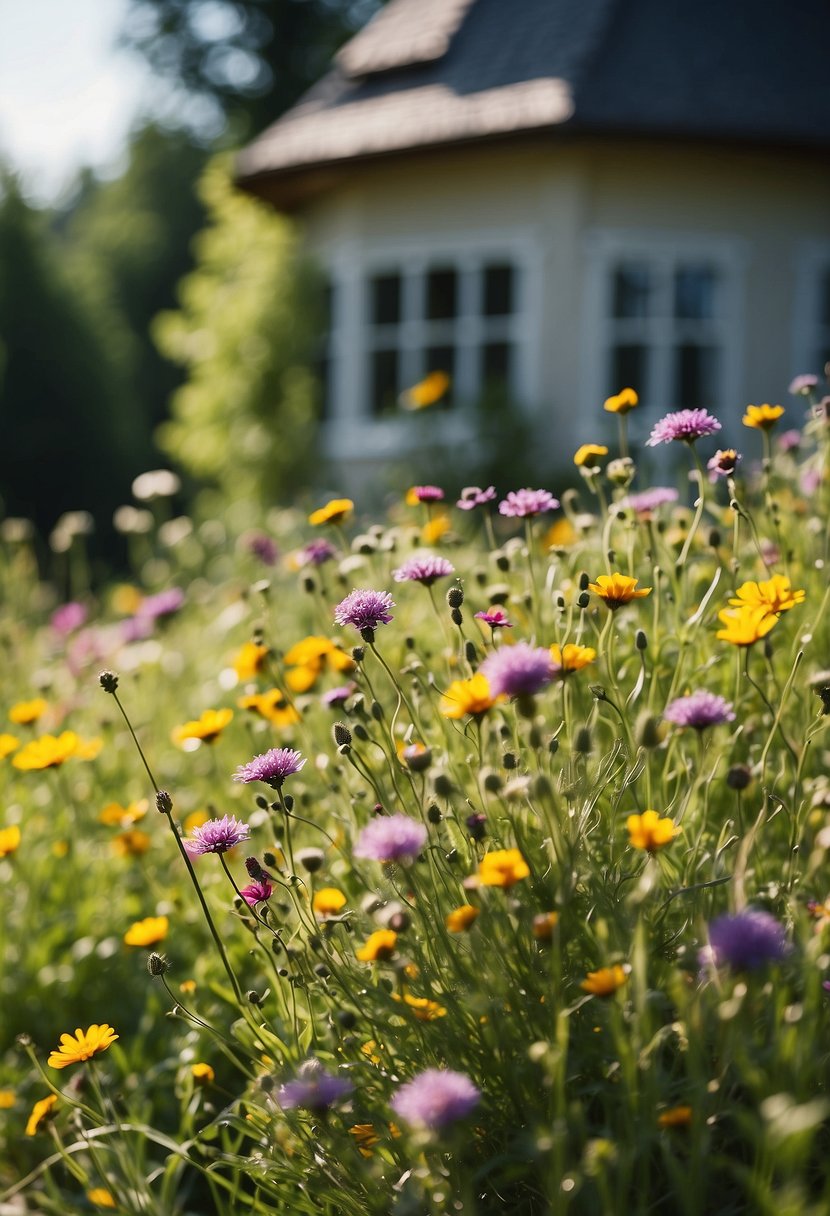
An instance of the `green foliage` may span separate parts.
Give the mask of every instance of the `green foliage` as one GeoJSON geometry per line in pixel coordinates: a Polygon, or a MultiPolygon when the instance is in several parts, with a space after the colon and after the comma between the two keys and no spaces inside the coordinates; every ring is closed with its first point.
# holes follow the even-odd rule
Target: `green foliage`
{"type": "Polygon", "coordinates": [[[224,161],[214,161],[203,178],[201,192],[209,214],[209,224],[196,241],[198,267],[180,284],[181,309],[160,315],[154,330],[161,351],[187,368],[187,381],[173,396],[171,421],[160,428],[161,447],[194,476],[214,483],[229,501],[248,497],[263,504],[285,498],[302,484],[311,460],[317,388],[311,368],[316,330],[317,282],[310,268],[302,262],[292,226],[264,205],[233,190],[224,161]]]}

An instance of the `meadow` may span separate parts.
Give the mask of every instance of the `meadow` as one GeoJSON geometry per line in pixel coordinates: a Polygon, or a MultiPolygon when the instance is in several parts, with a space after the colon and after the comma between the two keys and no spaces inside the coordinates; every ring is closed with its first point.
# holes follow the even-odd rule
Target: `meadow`
{"type": "Polygon", "coordinates": [[[799,377],[785,406],[747,406],[740,450],[719,447],[720,423],[703,409],[669,413],[635,450],[626,433],[637,396],[627,389],[605,403],[619,427],[615,445],[587,444],[573,455],[576,489],[409,486],[377,522],[345,498],[252,520],[235,508],[200,521],[171,514],[172,475],[147,473],[117,523],[130,542],[132,578],[90,591],[83,515],[65,517],[53,537],[53,578],[40,576],[30,527],[20,519],[0,523],[0,635],[3,663],[0,739],[0,882],[4,962],[0,985],[0,1214],[51,1214],[421,1216],[440,1213],[601,1216],[822,1215],[829,1210],[830,794],[830,400],[815,377],[799,377]]]}

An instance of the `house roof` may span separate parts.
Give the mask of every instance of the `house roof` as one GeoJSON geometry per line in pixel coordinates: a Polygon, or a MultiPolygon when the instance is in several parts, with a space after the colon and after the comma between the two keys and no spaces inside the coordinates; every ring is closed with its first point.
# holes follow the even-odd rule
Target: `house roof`
{"type": "Polygon", "coordinates": [[[830,88],[827,83],[826,47],[830,41],[830,7],[825,0],[801,0],[788,6],[777,0],[496,0],[393,0],[338,53],[329,73],[304,98],[240,153],[236,166],[240,184],[256,192],[327,169],[375,157],[530,133],[668,136],[828,149],[830,145],[830,88]]]}

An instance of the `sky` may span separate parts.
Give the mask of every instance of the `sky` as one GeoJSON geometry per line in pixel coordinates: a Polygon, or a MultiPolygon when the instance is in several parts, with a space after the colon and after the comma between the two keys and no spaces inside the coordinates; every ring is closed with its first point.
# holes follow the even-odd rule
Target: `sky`
{"type": "Polygon", "coordinates": [[[35,202],[46,203],[55,200],[81,164],[116,170],[132,120],[149,104],[152,94],[150,73],[141,59],[115,46],[128,6],[128,0],[0,0],[0,158],[21,173],[24,189],[35,202]]]}

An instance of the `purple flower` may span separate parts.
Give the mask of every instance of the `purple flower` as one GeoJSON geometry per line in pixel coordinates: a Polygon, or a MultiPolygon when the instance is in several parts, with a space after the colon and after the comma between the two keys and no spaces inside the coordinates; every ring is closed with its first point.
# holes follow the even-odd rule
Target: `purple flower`
{"type": "Polygon", "coordinates": [[[120,632],[123,642],[128,643],[144,640],[152,634],[153,628],[153,619],[137,615],[124,620],[120,625],[120,632]]]}
{"type": "Polygon", "coordinates": [[[86,621],[88,613],[86,607],[78,602],[69,602],[62,605],[54,611],[50,619],[50,626],[59,634],[68,634],[80,628],[86,621]]]}
{"type": "Polygon", "coordinates": [[[669,414],[655,424],[646,445],[652,447],[665,443],[676,441],[691,443],[702,437],[714,434],[722,429],[720,422],[706,410],[699,409],[683,409],[669,414]]]}
{"type": "Polygon", "coordinates": [[[449,1070],[427,1069],[397,1090],[390,1104],[397,1115],[409,1124],[430,1129],[437,1129],[467,1116],[477,1107],[481,1099],[480,1092],[467,1075],[449,1070]]]}
{"type": "Polygon", "coordinates": [[[322,1112],[352,1092],[354,1087],[350,1081],[327,1072],[317,1059],[311,1059],[300,1065],[295,1079],[281,1086],[277,1099],[280,1105],[286,1109],[301,1107],[314,1112],[322,1112]]]}
{"type": "Polygon", "coordinates": [[[233,778],[234,781],[247,784],[257,781],[261,781],[278,790],[287,777],[298,772],[304,767],[306,760],[298,751],[286,748],[275,748],[255,757],[247,763],[238,767],[233,778]]]}
{"type": "Polygon", "coordinates": [[[279,553],[278,547],[272,537],[264,533],[254,532],[246,537],[244,543],[249,552],[267,566],[272,567],[276,564],[279,553]]]}
{"type": "Polygon", "coordinates": [[[346,685],[336,687],[323,693],[321,697],[321,703],[328,708],[340,708],[345,702],[357,689],[357,685],[353,682],[346,685]]]}
{"type": "Polygon", "coordinates": [[[797,429],[790,429],[780,434],[777,439],[777,443],[780,450],[784,452],[788,452],[796,450],[800,447],[802,440],[802,433],[797,429]]]}
{"type": "Polygon", "coordinates": [[[250,837],[250,827],[232,816],[226,816],[221,819],[212,819],[194,829],[193,838],[184,841],[184,846],[190,856],[198,856],[210,853],[225,853],[250,837]]]}
{"type": "Polygon", "coordinates": [[[485,489],[475,486],[465,487],[461,490],[461,495],[457,502],[457,507],[463,510],[473,510],[476,506],[485,505],[494,500],[496,496],[496,492],[494,487],[490,486],[485,489]]]}
{"type": "Polygon", "coordinates": [[[809,395],[812,390],[818,386],[818,376],[811,374],[799,374],[791,382],[789,386],[789,392],[794,395],[809,395]]]}
{"type": "Polygon", "coordinates": [[[527,488],[509,492],[504,500],[499,503],[499,511],[502,515],[522,518],[531,517],[543,512],[555,509],[560,505],[558,500],[546,490],[542,489],[533,490],[527,488]]]}
{"type": "Polygon", "coordinates": [[[549,648],[533,647],[522,641],[515,645],[502,647],[484,661],[478,670],[487,678],[492,696],[506,695],[511,697],[533,695],[552,681],[557,673],[549,648]]]}
{"type": "Polygon", "coordinates": [[[441,488],[433,485],[412,486],[407,495],[408,500],[414,500],[421,503],[426,503],[442,501],[445,497],[444,492],[441,488]]]}
{"type": "Polygon", "coordinates": [[[734,971],[754,970],[768,963],[782,960],[789,952],[790,948],[784,927],[771,915],[763,911],[751,908],[734,915],[726,915],[718,918],[708,926],[709,945],[700,951],[700,964],[728,965],[734,971]]]}
{"type": "Polygon", "coordinates": [[[437,579],[451,575],[455,572],[454,566],[444,557],[425,553],[413,555],[400,567],[393,571],[393,577],[396,582],[415,581],[419,582],[426,586],[432,585],[437,579]]]}
{"type": "Polygon", "coordinates": [[[633,510],[638,514],[647,515],[661,506],[677,502],[679,495],[677,490],[671,487],[653,487],[643,491],[628,495],[621,504],[633,510]]]}
{"type": "Polygon", "coordinates": [[[710,475],[709,480],[714,483],[721,477],[731,477],[736,473],[737,466],[742,459],[742,455],[733,449],[719,449],[707,463],[707,467],[710,475]]]}
{"type": "Polygon", "coordinates": [[[353,851],[355,857],[382,862],[410,862],[422,851],[427,839],[427,831],[424,825],[403,814],[394,814],[389,816],[380,816],[372,820],[361,832],[353,851]]]}
{"type": "Polygon", "coordinates": [[[390,623],[393,618],[389,611],[395,605],[390,593],[366,589],[355,589],[336,606],[334,616],[336,623],[342,626],[351,625],[361,633],[365,630],[373,631],[378,625],[390,623]]]}
{"type": "Polygon", "coordinates": [[[336,556],[336,549],[330,542],[324,539],[317,539],[306,544],[300,552],[300,565],[310,565],[319,566],[332,559],[336,556]]]}
{"type": "Polygon", "coordinates": [[[171,588],[147,597],[141,603],[138,610],[138,615],[152,620],[175,613],[183,606],[185,599],[184,592],[178,588],[171,588]]]}
{"type": "Polygon", "coordinates": [[[663,714],[664,719],[682,727],[691,727],[700,731],[712,726],[735,720],[733,705],[720,696],[704,690],[699,690],[670,702],[663,714]]]}
{"type": "Polygon", "coordinates": [[[270,898],[273,892],[272,884],[266,879],[254,881],[240,890],[240,894],[247,904],[252,907],[256,906],[258,903],[265,902],[270,898]]]}
{"type": "Polygon", "coordinates": [[[512,628],[512,625],[503,609],[497,607],[484,611],[478,612],[474,614],[475,618],[483,621],[492,629],[505,627],[506,628],[512,628]]]}
{"type": "Polygon", "coordinates": [[[816,466],[811,466],[802,470],[799,481],[800,488],[802,493],[808,496],[814,495],[821,485],[822,481],[822,475],[821,468],[816,466]]]}

